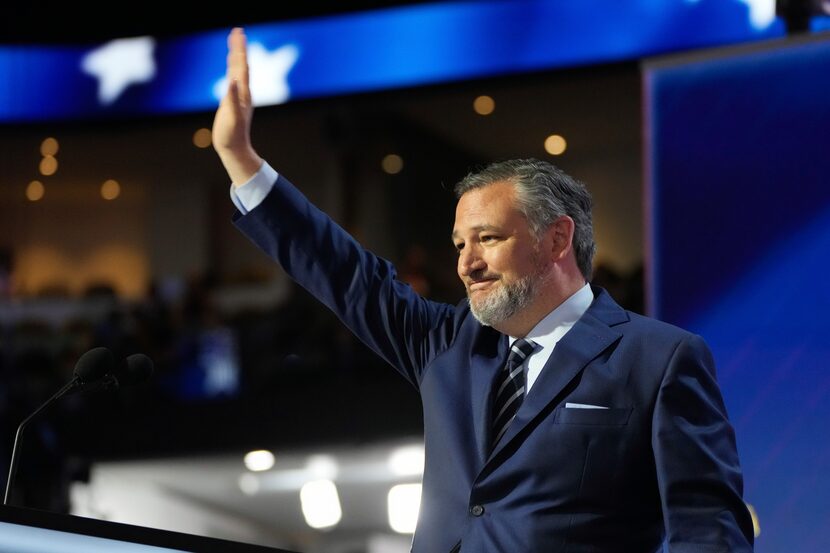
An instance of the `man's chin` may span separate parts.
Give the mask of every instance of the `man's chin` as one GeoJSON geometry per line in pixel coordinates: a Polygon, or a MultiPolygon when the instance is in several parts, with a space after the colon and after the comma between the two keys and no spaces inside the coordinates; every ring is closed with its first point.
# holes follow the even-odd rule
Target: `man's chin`
{"type": "Polygon", "coordinates": [[[471,298],[468,298],[471,312],[476,320],[481,324],[485,326],[494,326],[502,321],[504,317],[500,317],[497,309],[494,309],[490,306],[484,305],[480,298],[479,301],[475,301],[471,298]]]}
{"type": "Polygon", "coordinates": [[[471,309],[474,313],[480,313],[488,309],[487,300],[487,294],[480,291],[478,292],[468,292],[468,301],[470,305],[471,309]]]}
{"type": "Polygon", "coordinates": [[[477,322],[483,326],[492,327],[496,322],[482,315],[481,313],[474,309],[471,309],[471,313],[472,313],[477,322]]]}
{"type": "Polygon", "coordinates": [[[500,325],[518,313],[532,303],[532,299],[536,296],[534,286],[535,282],[528,277],[512,286],[498,287],[467,291],[468,300],[472,314],[481,325],[494,327],[500,325]]]}

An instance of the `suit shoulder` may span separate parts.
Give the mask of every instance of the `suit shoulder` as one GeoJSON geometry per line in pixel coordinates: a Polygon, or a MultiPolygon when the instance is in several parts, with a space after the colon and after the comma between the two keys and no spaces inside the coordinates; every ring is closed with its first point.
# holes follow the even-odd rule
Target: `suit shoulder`
{"type": "Polygon", "coordinates": [[[628,328],[625,329],[626,332],[640,332],[649,338],[663,341],[673,343],[687,342],[705,345],[704,339],[700,336],[690,331],[670,323],[628,311],[625,312],[629,315],[628,328]]]}

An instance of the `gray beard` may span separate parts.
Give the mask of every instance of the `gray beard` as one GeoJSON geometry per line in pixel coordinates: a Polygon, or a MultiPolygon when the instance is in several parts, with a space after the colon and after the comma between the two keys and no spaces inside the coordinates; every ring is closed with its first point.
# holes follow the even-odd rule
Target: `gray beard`
{"type": "Polygon", "coordinates": [[[540,279],[537,275],[533,274],[509,284],[504,284],[484,298],[475,302],[468,296],[468,300],[472,314],[483,326],[494,326],[505,321],[530,305],[536,296],[540,279]]]}

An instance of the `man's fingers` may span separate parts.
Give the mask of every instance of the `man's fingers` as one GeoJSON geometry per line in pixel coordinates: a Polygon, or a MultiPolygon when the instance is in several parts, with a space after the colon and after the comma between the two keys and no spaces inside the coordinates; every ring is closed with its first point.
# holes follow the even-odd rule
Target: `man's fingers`
{"type": "Polygon", "coordinates": [[[247,58],[247,40],[242,28],[237,27],[232,30],[228,37],[227,78],[230,89],[231,83],[236,83],[236,90],[234,96],[231,98],[236,105],[241,100],[242,104],[250,105],[249,76],[247,58]]]}
{"type": "Polygon", "coordinates": [[[239,106],[239,100],[238,81],[234,79],[229,82],[228,85],[227,96],[232,106],[239,106]]]}
{"type": "Polygon", "coordinates": [[[240,69],[247,66],[247,40],[243,30],[240,28],[234,28],[229,35],[228,40],[228,68],[240,69]]]}
{"type": "Polygon", "coordinates": [[[231,53],[228,55],[227,66],[227,70],[226,75],[229,82],[234,81],[238,81],[243,89],[247,89],[249,80],[248,66],[244,55],[241,56],[237,54],[231,53]]]}
{"type": "Polygon", "coordinates": [[[229,34],[228,39],[228,47],[232,50],[236,46],[241,45],[244,50],[246,38],[243,27],[234,27],[229,34]]]}

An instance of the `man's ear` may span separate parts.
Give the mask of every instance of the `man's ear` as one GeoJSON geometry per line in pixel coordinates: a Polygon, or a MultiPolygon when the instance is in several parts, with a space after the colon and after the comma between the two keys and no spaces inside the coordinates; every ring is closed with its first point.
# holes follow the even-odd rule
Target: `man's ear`
{"type": "Polygon", "coordinates": [[[573,248],[573,239],[575,228],[575,224],[572,218],[566,215],[562,215],[549,226],[548,233],[551,239],[551,252],[552,258],[556,261],[563,259],[573,248]]]}

